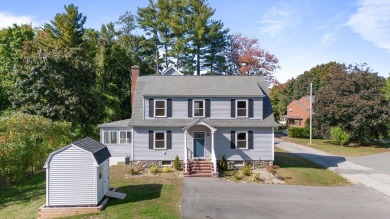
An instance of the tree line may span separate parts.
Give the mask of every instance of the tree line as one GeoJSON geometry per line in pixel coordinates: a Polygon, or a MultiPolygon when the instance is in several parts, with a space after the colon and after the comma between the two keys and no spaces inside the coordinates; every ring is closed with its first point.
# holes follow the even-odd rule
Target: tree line
{"type": "Polygon", "coordinates": [[[239,33],[231,33],[221,20],[212,19],[216,10],[210,7],[206,0],[150,0],[148,6],[138,9],[135,14],[126,12],[119,16],[118,20],[101,25],[99,30],[85,27],[87,19],[74,4],[64,5],[64,11],[56,14],[52,20],[39,27],[28,25],[15,25],[0,30],[0,157],[1,161],[0,170],[7,175],[0,176],[2,181],[12,182],[40,167],[48,153],[67,142],[87,135],[98,139],[98,124],[118,120],[131,118],[130,94],[131,86],[130,72],[132,65],[139,65],[143,74],[159,74],[172,65],[186,74],[234,74],[263,75],[272,83],[274,71],[279,67],[279,61],[275,56],[261,48],[258,40],[244,36],[239,33]],[[27,161],[29,157],[40,157],[39,161],[27,161]],[[54,141],[54,133],[58,139],[67,139],[63,141],[54,141]],[[23,128],[31,127],[29,131],[23,134],[23,128]],[[12,138],[14,132],[23,137],[12,138]],[[17,159],[26,163],[16,164],[17,159]],[[36,148],[26,151],[26,147],[36,148]],[[59,132],[52,132],[51,127],[59,132]]]}
{"type": "Polygon", "coordinates": [[[287,105],[293,100],[309,95],[310,83],[313,83],[313,91],[315,98],[313,105],[313,122],[314,132],[318,137],[329,138],[332,127],[339,127],[349,135],[352,140],[363,143],[370,139],[388,138],[390,129],[390,77],[386,78],[379,76],[377,72],[373,72],[370,67],[365,64],[361,64],[347,65],[335,62],[318,65],[283,84],[279,84],[273,87],[270,92],[271,99],[275,115],[277,119],[286,114],[287,105]]]}

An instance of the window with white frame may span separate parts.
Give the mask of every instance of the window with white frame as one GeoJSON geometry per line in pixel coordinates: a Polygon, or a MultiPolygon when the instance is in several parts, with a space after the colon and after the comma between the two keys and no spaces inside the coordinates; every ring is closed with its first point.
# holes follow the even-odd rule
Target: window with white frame
{"type": "Polygon", "coordinates": [[[120,131],[120,144],[130,144],[131,142],[131,131],[120,131]]]}
{"type": "Polygon", "coordinates": [[[155,110],[154,115],[156,117],[166,117],[166,100],[155,100],[154,103],[154,112],[155,110]]]}
{"type": "Polygon", "coordinates": [[[205,101],[203,100],[194,100],[193,107],[193,116],[196,117],[204,117],[205,111],[205,101]]]}
{"type": "Polygon", "coordinates": [[[239,149],[247,149],[248,147],[248,143],[247,136],[248,136],[247,132],[237,132],[236,135],[236,147],[239,149]]]}
{"type": "Polygon", "coordinates": [[[104,144],[117,144],[117,131],[104,131],[103,138],[104,136],[104,144]]]}
{"type": "Polygon", "coordinates": [[[166,149],[166,133],[164,132],[155,132],[154,135],[155,135],[154,138],[154,149],[166,149]]]}
{"type": "Polygon", "coordinates": [[[161,162],[161,166],[172,166],[172,161],[168,160],[162,160],[161,162]]]}
{"type": "Polygon", "coordinates": [[[248,115],[248,101],[246,100],[237,100],[236,105],[237,106],[236,109],[236,113],[237,117],[247,117],[248,115]]]}

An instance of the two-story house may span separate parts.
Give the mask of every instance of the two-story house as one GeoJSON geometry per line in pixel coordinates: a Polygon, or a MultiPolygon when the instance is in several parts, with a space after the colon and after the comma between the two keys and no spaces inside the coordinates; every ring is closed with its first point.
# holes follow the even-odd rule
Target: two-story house
{"type": "Polygon", "coordinates": [[[171,165],[177,154],[183,162],[185,175],[197,173],[209,176],[216,175],[217,167],[217,161],[224,155],[231,165],[240,166],[246,162],[250,163],[255,167],[272,164],[274,157],[274,129],[277,125],[274,120],[266,82],[262,76],[191,76],[177,75],[139,76],[139,66],[132,66],[132,118],[130,119],[100,125],[101,133],[101,142],[107,145],[112,157],[109,163],[123,162],[127,156],[132,161],[146,166],[151,164],[166,165],[171,165]],[[194,170],[198,166],[204,166],[209,163],[209,168],[194,170]],[[199,159],[201,164],[194,161],[199,159]]]}
{"type": "MultiPolygon", "coordinates": [[[[284,125],[291,126],[301,127],[305,127],[307,121],[308,123],[310,116],[310,96],[305,96],[297,100],[293,100],[287,107],[287,113],[285,116],[281,116],[280,119],[280,123],[284,125]]],[[[314,101],[314,95],[312,98],[313,98],[314,101]]]]}

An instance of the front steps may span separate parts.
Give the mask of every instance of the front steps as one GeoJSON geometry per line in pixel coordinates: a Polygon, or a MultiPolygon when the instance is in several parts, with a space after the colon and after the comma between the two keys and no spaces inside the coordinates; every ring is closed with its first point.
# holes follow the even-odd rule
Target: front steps
{"type": "Polygon", "coordinates": [[[191,177],[217,177],[218,175],[219,174],[213,173],[213,163],[209,160],[189,160],[187,166],[187,171],[185,170],[184,176],[191,177]]]}

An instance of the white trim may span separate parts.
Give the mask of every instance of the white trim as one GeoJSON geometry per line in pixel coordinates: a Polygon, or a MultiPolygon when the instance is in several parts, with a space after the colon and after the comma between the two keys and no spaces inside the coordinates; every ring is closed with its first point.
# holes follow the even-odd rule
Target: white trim
{"type": "Polygon", "coordinates": [[[235,109],[236,113],[235,111],[236,118],[247,118],[249,117],[248,112],[249,114],[248,110],[249,106],[248,108],[248,99],[236,99],[235,109]],[[238,102],[246,102],[246,116],[238,116],[238,102]]]}
{"type": "Polygon", "coordinates": [[[236,137],[235,141],[236,149],[248,149],[248,131],[236,131],[236,136],[234,137],[236,137]],[[245,133],[246,135],[246,148],[239,148],[237,142],[238,144],[238,134],[240,133],[245,133]]]}
{"type": "Polygon", "coordinates": [[[188,130],[192,127],[198,125],[203,125],[207,127],[213,132],[217,131],[217,129],[211,126],[205,122],[201,119],[198,119],[196,120],[183,128],[182,129],[183,131],[187,131],[188,130]]]}
{"type": "Polygon", "coordinates": [[[132,136],[131,147],[132,151],[131,156],[131,160],[134,161],[134,130],[132,127],[131,132],[131,138],[132,136]]]}
{"type": "Polygon", "coordinates": [[[167,140],[166,131],[154,131],[153,147],[154,150],[166,150],[167,148],[167,140]],[[164,148],[158,148],[154,147],[156,146],[156,134],[158,133],[163,133],[164,135],[164,148]]]}
{"type": "Polygon", "coordinates": [[[204,131],[193,131],[193,145],[192,143],[193,151],[194,156],[193,154],[194,159],[196,157],[200,158],[205,159],[206,155],[206,132],[204,131]],[[203,152],[203,157],[195,156],[195,133],[203,133],[203,138],[204,142],[203,147],[204,151],[203,152]]]}
{"type": "Polygon", "coordinates": [[[161,166],[164,166],[164,167],[168,166],[168,167],[172,166],[172,160],[161,160],[161,166]],[[167,165],[167,164],[164,165],[163,162],[169,162],[171,163],[167,165]]]}
{"type": "Polygon", "coordinates": [[[103,131],[103,142],[101,143],[109,145],[116,145],[120,143],[118,142],[120,142],[118,137],[119,135],[119,131],[117,130],[113,130],[109,131],[103,131]],[[106,134],[104,133],[110,133],[109,136],[109,140],[111,140],[111,134],[113,132],[117,133],[116,134],[116,143],[112,143],[111,141],[109,143],[105,143],[105,139],[106,140],[104,135],[106,134]]]}
{"type": "Polygon", "coordinates": [[[118,144],[122,145],[126,145],[131,144],[132,141],[131,130],[122,130],[118,131],[119,133],[119,142],[118,144]],[[125,132],[125,143],[121,143],[121,133],[124,132],[125,132]],[[130,138],[128,138],[128,135],[126,134],[130,133],[130,138]],[[130,139],[130,142],[127,141],[130,139]]]}
{"type": "Polygon", "coordinates": [[[192,105],[192,116],[195,117],[200,117],[204,118],[205,116],[206,107],[205,104],[205,99],[194,99],[192,105]],[[201,116],[195,116],[195,102],[198,101],[202,101],[203,103],[203,115],[201,116]]]}
{"type": "Polygon", "coordinates": [[[178,70],[178,69],[173,66],[171,66],[169,67],[161,73],[161,75],[165,75],[170,69],[173,69],[180,74],[177,75],[183,75],[183,73],[178,70]]]}
{"type": "MultiPolygon", "coordinates": [[[[153,113],[154,117],[160,118],[167,117],[167,99],[154,99],[154,109],[153,107],[154,112],[153,113]],[[156,113],[156,101],[164,101],[164,116],[157,116],[156,113]]],[[[159,109],[161,109],[160,107],[159,109]]]]}
{"type": "Polygon", "coordinates": [[[274,127],[272,127],[272,159],[274,162],[274,146],[275,148],[274,139],[275,138],[274,131],[274,127]]]}

